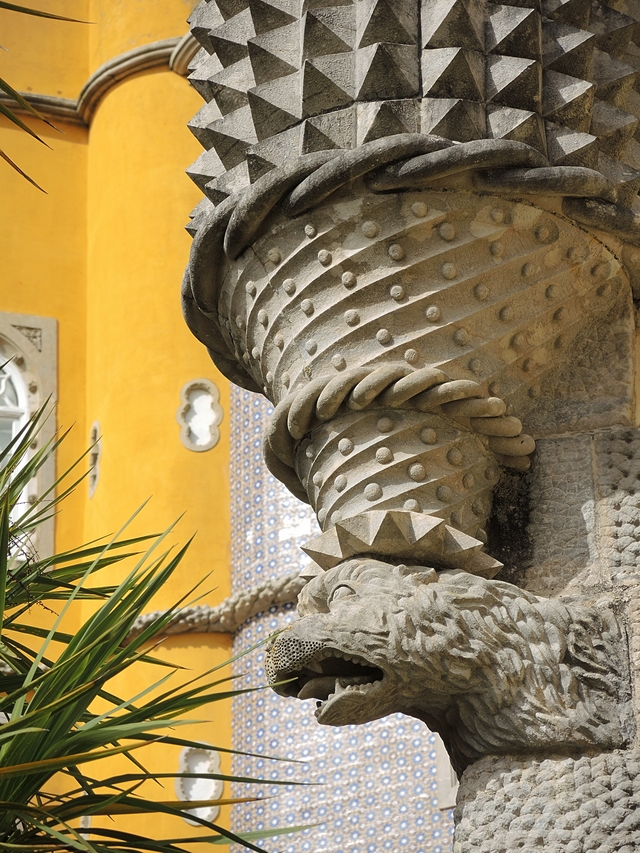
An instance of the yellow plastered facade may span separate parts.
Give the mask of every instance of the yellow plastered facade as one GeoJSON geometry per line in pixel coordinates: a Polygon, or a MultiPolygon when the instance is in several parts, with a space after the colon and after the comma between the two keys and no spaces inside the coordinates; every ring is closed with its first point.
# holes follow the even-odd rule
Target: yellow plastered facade
{"type": "MultiPolygon", "coordinates": [[[[59,133],[34,120],[24,120],[51,146],[49,150],[0,117],[0,147],[47,191],[40,193],[6,165],[1,163],[3,187],[2,274],[0,281],[0,310],[56,318],[58,325],[57,423],[60,428],[73,426],[56,459],[59,474],[88,448],[90,426],[98,420],[103,440],[99,482],[92,498],[84,482],[67,501],[56,522],[56,549],[66,549],[117,530],[144,501],[151,499],[127,532],[133,535],[161,531],[181,517],[168,540],[175,546],[197,533],[176,575],[153,603],[159,610],[177,601],[207,574],[202,602],[215,606],[230,593],[229,386],[183,323],[178,290],[191,243],[183,224],[201,195],[183,172],[202,150],[185,126],[202,100],[168,65],[126,77],[103,94],[89,128],[58,119],[59,133]],[[223,414],[218,445],[205,452],[194,452],[183,445],[176,417],[183,385],[204,376],[218,386],[223,414]]],[[[186,19],[194,3],[187,0],[40,0],[38,8],[94,23],[70,24],[0,11],[1,43],[11,51],[2,55],[0,74],[19,90],[75,100],[91,72],[126,51],[167,38],[181,38],[188,30],[186,19]]],[[[223,633],[169,636],[163,643],[163,655],[191,672],[204,671],[230,658],[231,638],[223,633]]],[[[222,747],[231,747],[231,703],[226,700],[197,715],[210,720],[188,734],[222,747]]],[[[136,831],[179,836],[198,834],[200,830],[174,818],[137,819],[136,831]]],[[[179,748],[155,744],[148,759],[157,771],[177,771],[179,748]]],[[[123,675],[116,686],[121,695],[137,695],[145,678],[123,675]]],[[[170,779],[157,799],[173,799],[173,783],[170,779]]],[[[73,614],[78,622],[90,612],[86,604],[73,614]]],[[[222,771],[230,771],[229,755],[222,755],[222,771]]],[[[112,571],[112,580],[118,580],[122,570],[112,571]]],[[[226,809],[219,818],[228,824],[226,809]]]]}

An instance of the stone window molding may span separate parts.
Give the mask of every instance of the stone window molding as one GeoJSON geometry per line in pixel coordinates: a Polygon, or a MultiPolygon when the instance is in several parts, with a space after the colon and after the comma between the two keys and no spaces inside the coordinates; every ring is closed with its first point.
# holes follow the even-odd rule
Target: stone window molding
{"type": "MultiPolygon", "coordinates": [[[[196,774],[195,778],[176,778],[175,787],[177,798],[183,801],[213,800],[221,798],[224,785],[222,780],[198,777],[198,774],[220,774],[220,757],[216,749],[200,747],[186,747],[180,752],[179,765],[179,773],[196,774]]],[[[184,819],[188,824],[198,826],[196,822],[185,816],[190,813],[199,818],[209,821],[215,820],[219,813],[219,806],[206,806],[195,808],[186,812],[184,819]]]]}
{"type": "Polygon", "coordinates": [[[181,428],[180,433],[180,438],[183,444],[187,449],[197,452],[202,452],[212,449],[218,443],[220,436],[218,427],[223,418],[223,410],[219,401],[219,390],[213,382],[205,378],[198,378],[185,383],[180,392],[180,398],[181,404],[176,414],[177,421],[181,428]]]}
{"type": "MultiPolygon", "coordinates": [[[[40,448],[55,436],[56,421],[53,411],[57,397],[57,323],[56,319],[9,312],[0,312],[0,364],[7,362],[4,371],[13,377],[15,386],[22,386],[24,399],[18,403],[24,407],[25,420],[47,402],[53,413],[43,422],[37,442],[40,448]]],[[[37,495],[43,495],[52,487],[55,480],[55,459],[51,456],[30,483],[27,490],[27,500],[33,501],[37,495]]],[[[54,545],[54,524],[52,518],[40,525],[33,543],[41,557],[52,554],[54,545]]]]}
{"type": "Polygon", "coordinates": [[[89,457],[88,490],[88,496],[90,500],[93,497],[97,488],[100,475],[100,461],[102,453],[102,441],[100,423],[96,419],[93,423],[90,430],[89,442],[90,446],[89,457]]]}

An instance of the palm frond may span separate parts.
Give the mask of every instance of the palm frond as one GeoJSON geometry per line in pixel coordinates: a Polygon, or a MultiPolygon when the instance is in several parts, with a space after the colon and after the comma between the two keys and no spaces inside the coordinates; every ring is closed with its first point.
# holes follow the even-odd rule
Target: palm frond
{"type": "MultiPolygon", "coordinates": [[[[0,851],[84,851],[88,853],[115,853],[147,851],[186,853],[193,843],[238,843],[258,853],[266,853],[256,842],[276,832],[241,837],[191,811],[199,805],[242,803],[253,799],[244,797],[198,803],[145,797],[137,791],[143,781],[196,777],[192,774],[148,773],[137,756],[160,741],[171,746],[211,747],[178,735],[177,729],[199,722],[190,716],[207,706],[251,691],[247,688],[233,688],[233,677],[220,673],[221,664],[176,686],[177,667],[162,660],[152,642],[174,616],[184,597],[134,637],[131,628],[180,565],[190,543],[173,553],[165,544],[173,528],[149,537],[127,537],[126,530],[140,510],[113,536],[44,559],[20,544],[43,520],[42,502],[59,507],[60,497],[50,493],[16,518],[16,509],[26,486],[60,444],[56,438],[35,453],[31,447],[46,418],[40,411],[0,456],[0,660],[9,666],[7,674],[0,673],[0,851]],[[181,819],[185,814],[207,834],[193,838],[152,838],[104,827],[92,828],[90,840],[75,825],[81,815],[160,814],[181,819]],[[157,678],[130,697],[119,698],[109,685],[124,672],[141,664],[162,668],[157,678]],[[70,608],[84,598],[100,602],[96,610],[73,635],[61,629],[70,608]],[[60,601],[64,604],[49,628],[29,625],[29,609],[48,601],[60,601]],[[127,757],[138,771],[116,774],[85,773],[85,765],[109,767],[109,760],[118,754],[127,757]],[[130,570],[118,585],[95,584],[95,573],[125,560],[130,570]],[[50,783],[61,775],[70,781],[62,790],[50,783]]],[[[262,780],[220,773],[206,774],[206,778],[256,784],[262,780]]],[[[268,780],[269,785],[306,784],[287,780],[268,780]]],[[[70,492],[60,481],[62,496],[70,492]]],[[[66,473],[74,480],[75,465],[66,473]]],[[[283,828],[277,834],[295,830],[283,828]]]]}

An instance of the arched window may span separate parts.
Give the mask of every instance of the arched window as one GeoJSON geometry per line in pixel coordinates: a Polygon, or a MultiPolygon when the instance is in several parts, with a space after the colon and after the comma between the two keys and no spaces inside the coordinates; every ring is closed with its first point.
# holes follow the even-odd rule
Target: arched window
{"type": "Polygon", "coordinates": [[[11,359],[0,367],[0,451],[5,449],[28,419],[28,392],[22,375],[19,369],[11,359]]]}
{"type": "MultiPolygon", "coordinates": [[[[57,385],[57,324],[55,319],[0,311],[0,452],[5,449],[11,440],[37,410],[48,400],[52,411],[55,405],[57,385]]],[[[39,496],[47,495],[55,480],[55,460],[52,455],[28,484],[17,511],[24,510],[24,503],[31,503],[39,496]]],[[[30,541],[42,557],[53,553],[53,517],[44,521],[30,541]]],[[[33,449],[41,448],[54,437],[56,426],[55,411],[42,422],[41,432],[32,444],[33,449]]]]}

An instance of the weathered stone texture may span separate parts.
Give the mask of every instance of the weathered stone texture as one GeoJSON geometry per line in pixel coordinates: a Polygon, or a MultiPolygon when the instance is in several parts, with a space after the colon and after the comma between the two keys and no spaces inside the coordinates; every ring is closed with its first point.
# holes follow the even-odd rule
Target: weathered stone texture
{"type": "Polygon", "coordinates": [[[540,760],[508,757],[482,759],[466,770],[462,778],[456,811],[455,853],[512,853],[517,850],[553,853],[636,853],[640,844],[640,753],[615,751],[607,754],[585,755],[578,758],[557,755],[540,760]]]}
{"type": "MultiPolygon", "coordinates": [[[[537,436],[571,432],[577,433],[611,426],[630,424],[632,416],[633,359],[633,314],[628,283],[617,278],[602,286],[611,288],[608,303],[611,309],[597,321],[584,327],[570,346],[566,361],[548,373],[540,385],[544,406],[534,405],[524,397],[516,403],[518,413],[527,429],[537,436]]],[[[563,346],[559,340],[555,346],[563,346]]],[[[601,296],[607,295],[602,288],[601,296]]]]}
{"type": "Polygon", "coordinates": [[[610,565],[613,582],[636,588],[639,582],[640,554],[640,429],[630,429],[601,433],[596,438],[599,499],[600,531],[603,560],[610,565]]]}
{"type": "Polygon", "coordinates": [[[595,538],[594,519],[593,479],[591,465],[591,439],[588,435],[572,438],[542,440],[537,443],[537,458],[530,479],[529,550],[524,581],[525,587],[538,595],[555,596],[601,580],[595,538]]]}

